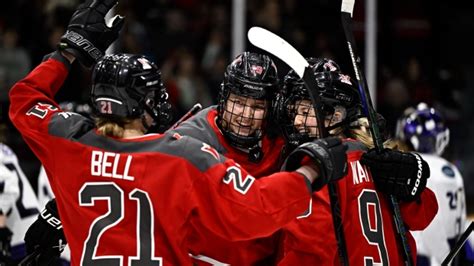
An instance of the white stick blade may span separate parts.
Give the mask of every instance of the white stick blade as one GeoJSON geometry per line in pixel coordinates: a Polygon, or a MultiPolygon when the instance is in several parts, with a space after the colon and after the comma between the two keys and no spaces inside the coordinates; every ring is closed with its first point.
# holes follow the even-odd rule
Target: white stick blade
{"type": "Polygon", "coordinates": [[[353,10],[355,2],[355,0],[342,0],[341,11],[341,12],[345,12],[350,14],[352,18],[353,14],[353,10]]]}
{"type": "Polygon", "coordinates": [[[277,35],[267,30],[260,27],[252,27],[248,32],[248,39],[253,45],[270,53],[277,57],[283,61],[287,64],[302,78],[304,73],[305,68],[309,65],[305,58],[292,46],[287,42],[283,39],[277,35]]]}

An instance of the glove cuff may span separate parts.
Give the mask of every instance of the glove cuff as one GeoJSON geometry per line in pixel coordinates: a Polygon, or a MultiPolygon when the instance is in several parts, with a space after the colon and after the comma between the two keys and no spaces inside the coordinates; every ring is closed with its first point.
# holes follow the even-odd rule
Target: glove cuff
{"type": "Polygon", "coordinates": [[[57,50],[53,52],[44,56],[42,60],[43,62],[48,60],[49,59],[53,59],[58,61],[62,63],[66,66],[67,70],[70,71],[72,65],[67,58],[62,55],[61,51],[57,50]]]}

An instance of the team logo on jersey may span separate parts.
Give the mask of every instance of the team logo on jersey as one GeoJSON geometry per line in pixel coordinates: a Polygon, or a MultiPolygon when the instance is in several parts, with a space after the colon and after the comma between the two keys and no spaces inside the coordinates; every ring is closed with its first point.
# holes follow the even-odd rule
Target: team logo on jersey
{"type": "Polygon", "coordinates": [[[446,165],[442,167],[442,171],[446,176],[451,177],[451,178],[455,176],[455,172],[454,171],[450,166],[446,165]]]}
{"type": "Polygon", "coordinates": [[[220,156],[218,152],[212,147],[209,145],[205,143],[203,143],[203,147],[201,147],[201,150],[212,155],[215,159],[219,161],[220,160],[220,156]]]}

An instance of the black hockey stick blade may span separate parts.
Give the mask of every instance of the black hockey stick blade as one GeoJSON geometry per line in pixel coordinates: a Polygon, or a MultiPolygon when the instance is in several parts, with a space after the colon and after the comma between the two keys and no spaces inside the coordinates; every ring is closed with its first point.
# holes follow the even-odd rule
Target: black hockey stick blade
{"type": "Polygon", "coordinates": [[[465,231],[460,237],[453,248],[441,264],[441,265],[445,266],[446,265],[450,265],[452,261],[459,251],[463,246],[474,229],[474,222],[471,222],[469,226],[465,231]]]}
{"type": "MultiPolygon", "coordinates": [[[[265,29],[258,27],[252,27],[248,33],[248,40],[255,46],[272,54],[280,59],[293,69],[298,76],[302,79],[309,93],[315,112],[320,136],[324,137],[328,136],[328,132],[324,126],[323,121],[321,98],[320,98],[318,85],[314,73],[306,59],[291,45],[279,36],[265,29]]],[[[338,249],[341,262],[341,265],[348,265],[348,260],[343,229],[337,190],[336,184],[329,182],[328,187],[330,193],[331,209],[336,237],[338,244],[338,249]]]]}
{"type": "Polygon", "coordinates": [[[179,125],[193,116],[202,109],[202,105],[200,103],[196,103],[192,108],[177,121],[170,127],[170,129],[174,129],[178,127],[179,125]]]}
{"type": "MultiPolygon", "coordinates": [[[[376,118],[376,115],[368,88],[366,80],[359,65],[360,61],[360,58],[356,50],[355,41],[352,29],[352,16],[355,0],[342,0],[341,11],[341,20],[349,52],[356,78],[358,82],[359,90],[365,113],[369,121],[369,129],[371,133],[376,150],[380,152],[383,150],[383,141],[381,137],[376,118]]],[[[406,265],[410,266],[413,265],[410,247],[406,236],[407,232],[401,216],[400,208],[397,200],[392,194],[389,197],[393,213],[394,220],[400,244],[403,251],[403,255],[406,265]]]]}

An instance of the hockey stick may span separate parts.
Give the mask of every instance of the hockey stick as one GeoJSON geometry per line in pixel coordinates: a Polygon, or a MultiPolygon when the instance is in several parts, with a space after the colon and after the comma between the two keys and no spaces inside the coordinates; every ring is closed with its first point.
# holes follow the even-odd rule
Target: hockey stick
{"type": "MultiPolygon", "coordinates": [[[[324,126],[324,118],[322,115],[322,106],[319,91],[314,73],[306,59],[292,46],[282,38],[267,30],[259,27],[252,27],[248,32],[248,39],[253,45],[270,53],[277,57],[290,66],[303,81],[308,91],[315,111],[319,134],[319,136],[326,137],[328,133],[324,126]]],[[[331,203],[331,208],[336,237],[338,244],[339,255],[341,260],[341,265],[348,265],[348,258],[346,249],[340,209],[337,193],[337,189],[334,183],[329,183],[328,186],[331,203]]]]}
{"type": "MultiPolygon", "coordinates": [[[[372,102],[365,77],[359,68],[360,58],[356,50],[355,42],[352,30],[352,16],[355,0],[342,0],[341,11],[341,19],[353,67],[358,83],[359,91],[365,112],[368,118],[370,127],[369,127],[376,150],[380,153],[383,149],[383,141],[381,137],[376,118],[376,114],[372,102]]],[[[393,212],[395,224],[397,229],[400,243],[403,249],[403,255],[406,265],[411,265],[413,264],[409,245],[407,240],[406,233],[407,233],[402,219],[398,202],[396,198],[392,195],[389,195],[393,212]]]]}
{"type": "Polygon", "coordinates": [[[200,103],[196,103],[192,108],[177,121],[170,127],[170,129],[174,129],[180,125],[182,123],[188,119],[193,116],[199,111],[202,109],[202,105],[200,103]]]}
{"type": "Polygon", "coordinates": [[[470,235],[474,229],[474,222],[471,222],[469,226],[465,231],[460,237],[453,248],[441,264],[441,265],[446,266],[444,265],[449,265],[454,258],[467,240],[470,235]]]}

